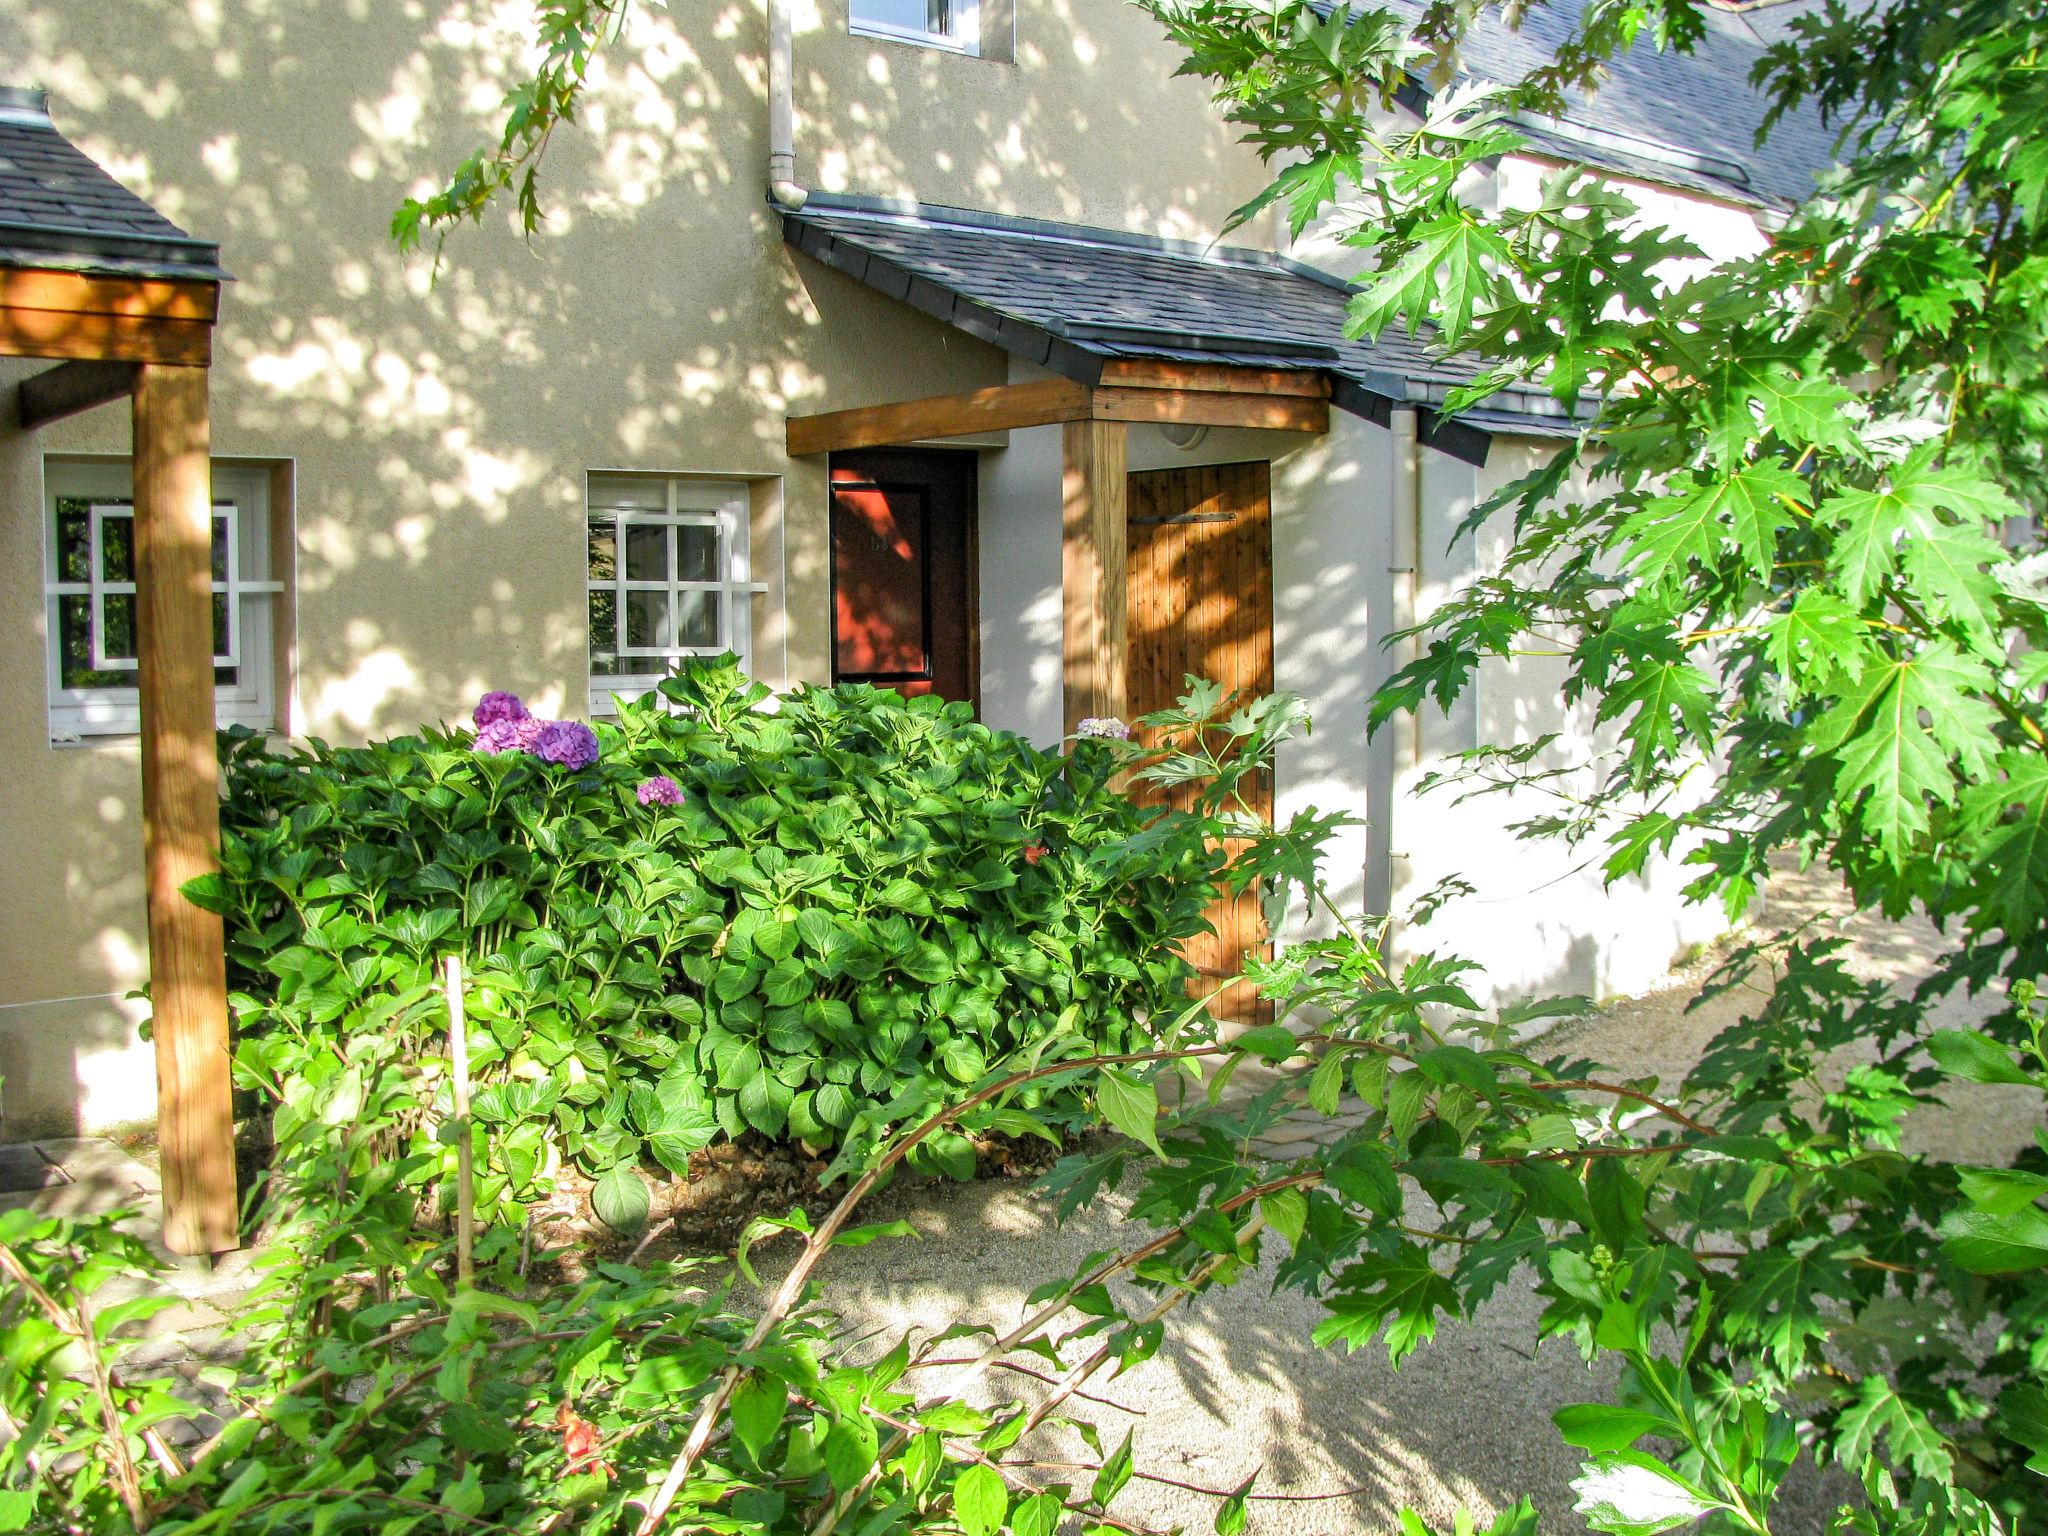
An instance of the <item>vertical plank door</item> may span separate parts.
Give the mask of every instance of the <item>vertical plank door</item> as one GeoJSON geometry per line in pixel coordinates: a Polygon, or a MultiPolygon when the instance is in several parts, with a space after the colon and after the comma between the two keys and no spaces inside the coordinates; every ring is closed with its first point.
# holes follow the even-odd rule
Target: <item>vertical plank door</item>
{"type": "MultiPolygon", "coordinates": [[[[1128,479],[1128,558],[1129,710],[1134,717],[1173,705],[1191,674],[1254,697],[1274,691],[1273,665],[1270,482],[1267,462],[1136,472],[1128,479]]],[[[1245,960],[1268,943],[1255,889],[1235,898],[1220,895],[1207,914],[1216,932],[1192,938],[1184,949],[1205,987],[1241,974],[1245,960]]],[[[1249,983],[1226,985],[1215,1008],[1226,1019],[1253,1023],[1270,1013],[1249,983]]],[[[1269,819],[1274,812],[1271,776],[1262,775],[1252,785],[1253,810],[1269,819]]],[[[1161,804],[1183,804],[1189,792],[1146,787],[1142,793],[1161,804]]]]}

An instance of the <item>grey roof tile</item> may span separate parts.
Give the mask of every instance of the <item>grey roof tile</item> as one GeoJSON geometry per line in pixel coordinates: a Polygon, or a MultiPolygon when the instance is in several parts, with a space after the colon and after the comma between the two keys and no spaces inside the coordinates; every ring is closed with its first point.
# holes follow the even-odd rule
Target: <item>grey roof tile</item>
{"type": "MultiPolygon", "coordinates": [[[[1336,404],[1381,420],[1393,399],[1424,399],[1462,377],[1405,334],[1392,330],[1375,342],[1344,337],[1352,286],[1330,275],[1266,252],[1144,237],[1102,229],[929,205],[902,205],[817,193],[801,211],[784,213],[785,237],[794,248],[1010,352],[1092,384],[1110,357],[1219,362],[1332,376],[1336,404]]],[[[1534,392],[1516,392],[1489,402],[1497,418],[1558,416],[1554,402],[1534,392]]]]}
{"type": "MultiPolygon", "coordinates": [[[[1760,146],[1756,137],[1770,104],[1751,83],[1752,73],[1770,43],[1788,35],[1792,20],[1819,9],[1825,0],[1776,0],[1734,8],[1703,7],[1705,34],[1691,53],[1661,52],[1645,40],[1616,56],[1598,90],[1569,99],[1563,117],[1524,122],[1534,148],[1660,184],[1762,206],[1786,207],[1812,193],[1816,176],[1834,162],[1834,134],[1809,107],[1785,115],[1760,146]]],[[[1528,9],[1519,28],[1510,27],[1491,3],[1470,32],[1461,61],[1464,76],[1515,84],[1549,59],[1580,25],[1581,7],[1563,1],[1528,9]]],[[[1420,15],[1426,0],[1373,0],[1420,15]]]]}
{"type": "Polygon", "coordinates": [[[44,91],[0,86],[0,265],[60,268],[131,276],[223,279],[217,244],[193,239],[58,133],[49,115],[44,91]]]}

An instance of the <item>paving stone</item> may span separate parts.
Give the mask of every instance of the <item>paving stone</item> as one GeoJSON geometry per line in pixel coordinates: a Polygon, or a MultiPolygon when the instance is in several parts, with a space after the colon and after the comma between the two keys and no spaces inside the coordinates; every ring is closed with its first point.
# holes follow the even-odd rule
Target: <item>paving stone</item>
{"type": "Polygon", "coordinates": [[[103,1137],[46,1139],[32,1144],[37,1154],[50,1164],[71,1169],[108,1169],[131,1163],[133,1159],[117,1144],[103,1137]]]}
{"type": "Polygon", "coordinates": [[[1284,1146],[1295,1146],[1316,1141],[1319,1137],[1319,1127],[1283,1121],[1276,1127],[1262,1134],[1259,1141],[1284,1146]]]}
{"type": "Polygon", "coordinates": [[[116,1144],[101,1137],[43,1141],[36,1144],[37,1152],[73,1180],[80,1183],[96,1181],[115,1183],[151,1192],[160,1192],[160,1179],[157,1170],[126,1153],[116,1144]]]}
{"type": "Polygon", "coordinates": [[[69,1183],[40,1191],[32,1202],[37,1209],[49,1214],[77,1218],[106,1215],[118,1210],[135,1210],[154,1205],[158,1197],[129,1184],[97,1179],[69,1183]]]}
{"type": "Polygon", "coordinates": [[[65,1173],[51,1161],[45,1158],[34,1144],[0,1145],[0,1190],[9,1193],[33,1192],[68,1182],[65,1173]]]}

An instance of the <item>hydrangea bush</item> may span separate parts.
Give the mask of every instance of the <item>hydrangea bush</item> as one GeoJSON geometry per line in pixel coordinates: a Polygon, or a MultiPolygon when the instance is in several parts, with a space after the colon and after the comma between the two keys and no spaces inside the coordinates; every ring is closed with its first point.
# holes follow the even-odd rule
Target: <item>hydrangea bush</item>
{"type": "MultiPolygon", "coordinates": [[[[512,694],[486,694],[469,730],[437,730],[346,749],[319,742],[280,753],[246,732],[227,736],[223,869],[194,892],[227,919],[240,1085],[283,1103],[346,1070],[341,1043],[458,952],[469,970],[478,1116],[487,1129],[485,1205],[537,1194],[564,1157],[596,1179],[600,1212],[626,1226],[644,1212],[643,1159],[682,1173],[693,1150],[747,1132],[858,1151],[876,1131],[1024,1044],[1059,1038],[1117,1051],[1146,1036],[1147,1020],[1183,1005],[1189,973],[1174,946],[1201,926],[1216,863],[1198,828],[1134,805],[1110,785],[1115,763],[1100,742],[1060,756],[977,724],[964,706],[857,687],[798,690],[771,713],[729,658],[696,666],[608,726],[536,719],[512,694]]],[[[920,1150],[924,1166],[971,1171],[972,1147],[950,1135],[920,1150]]],[[[1048,1089],[1009,1128],[1027,1132],[1068,1112],[1068,1100],[1048,1089]]],[[[422,1024],[414,1047],[426,1059],[446,1054],[438,1029],[422,1024]]]]}

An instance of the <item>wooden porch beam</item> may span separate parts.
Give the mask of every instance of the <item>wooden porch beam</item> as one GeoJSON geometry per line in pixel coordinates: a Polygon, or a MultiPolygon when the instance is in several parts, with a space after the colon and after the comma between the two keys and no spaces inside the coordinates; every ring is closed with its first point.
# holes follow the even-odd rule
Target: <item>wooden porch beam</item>
{"type": "Polygon", "coordinates": [[[218,315],[219,285],[213,282],[113,278],[47,269],[0,270],[0,355],[157,363],[203,367],[210,362],[213,324],[218,315]]]}
{"type": "Polygon", "coordinates": [[[1332,390],[1329,381],[1322,373],[1275,369],[1260,369],[1234,365],[1136,358],[1108,360],[1104,365],[1099,382],[1102,386],[1241,394],[1292,396],[1315,399],[1329,399],[1332,390]]]}
{"type": "Polygon", "coordinates": [[[1329,406],[1325,400],[1295,395],[1276,395],[1115,386],[1098,388],[1093,394],[1091,414],[1098,420],[1153,423],[1179,423],[1294,431],[1320,434],[1329,431],[1329,406]]]}
{"type": "Polygon", "coordinates": [[[1064,730],[1072,736],[1081,720],[1090,716],[1124,718],[1127,700],[1127,424],[1093,419],[1066,423],[1063,442],[1062,555],[1064,730]]]}
{"type": "Polygon", "coordinates": [[[966,393],[789,418],[787,422],[787,451],[795,457],[1078,420],[1089,414],[1089,390],[1064,377],[988,388],[966,393]]]}
{"type": "Polygon", "coordinates": [[[137,372],[133,405],[134,521],[145,866],[152,1010],[157,1066],[165,1242],[175,1253],[213,1254],[239,1246],[222,919],[184,896],[184,883],[216,868],[219,839],[218,772],[215,738],[211,572],[212,516],[208,374],[204,368],[150,364],[137,372]]]}
{"type": "Polygon", "coordinates": [[[18,386],[18,415],[21,428],[28,431],[133,394],[137,372],[136,363],[74,360],[31,376],[18,386]]]}

